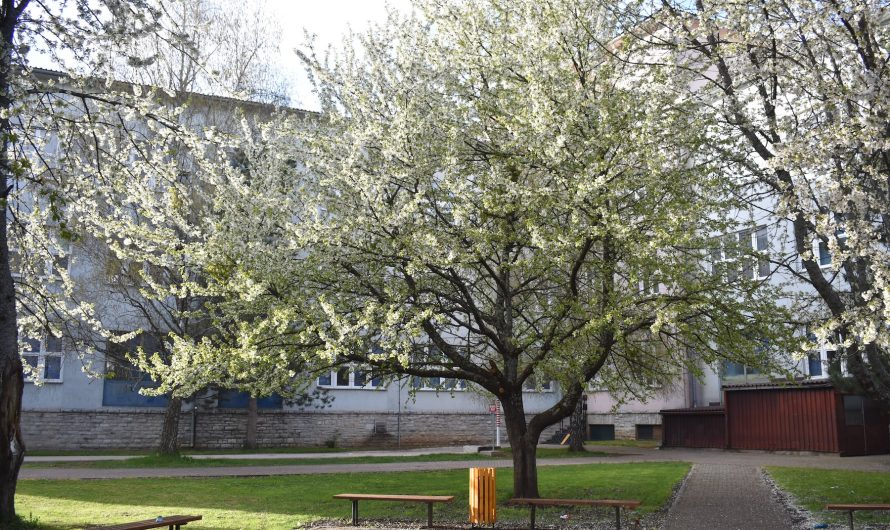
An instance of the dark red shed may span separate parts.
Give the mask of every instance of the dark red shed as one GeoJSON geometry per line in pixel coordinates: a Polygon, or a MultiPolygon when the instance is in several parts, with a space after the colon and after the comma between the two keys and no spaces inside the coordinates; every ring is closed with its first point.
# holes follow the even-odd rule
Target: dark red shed
{"type": "Polygon", "coordinates": [[[774,382],[724,386],[724,406],[666,410],[661,411],[663,424],[663,445],[667,447],[706,447],[736,449],[782,451],[805,451],[837,453],[843,456],[890,453],[890,418],[881,414],[875,402],[861,396],[842,393],[826,380],[807,380],[792,382],[774,382]]]}
{"type": "Polygon", "coordinates": [[[724,401],[726,413],[726,448],[737,449],[804,451],[839,453],[843,456],[890,453],[890,422],[886,416],[882,416],[874,402],[861,396],[840,393],[829,382],[809,380],[790,383],[768,383],[724,386],[724,401]]]}
{"type": "Polygon", "coordinates": [[[666,447],[721,448],[726,448],[725,435],[725,416],[723,407],[716,406],[712,407],[704,407],[662,410],[662,445],[666,447]]]}

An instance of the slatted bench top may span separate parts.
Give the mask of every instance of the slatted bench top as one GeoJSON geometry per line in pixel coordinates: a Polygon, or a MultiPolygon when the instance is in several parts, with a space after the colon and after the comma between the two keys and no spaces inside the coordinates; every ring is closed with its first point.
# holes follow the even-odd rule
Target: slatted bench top
{"type": "Polygon", "coordinates": [[[350,500],[352,503],[352,525],[357,527],[358,521],[358,502],[363,500],[386,501],[413,502],[423,503],[427,504],[427,527],[433,527],[433,503],[447,503],[453,501],[454,496],[411,495],[383,494],[370,494],[345,493],[333,495],[334,499],[350,500]]]}
{"type": "Polygon", "coordinates": [[[454,496],[437,496],[415,495],[372,494],[358,494],[346,493],[334,495],[333,498],[337,499],[356,500],[373,500],[394,501],[417,502],[431,503],[432,502],[439,502],[444,503],[453,501],[454,496]]]}
{"type": "Polygon", "coordinates": [[[826,504],[824,509],[831,510],[857,511],[860,510],[890,510],[890,504],[826,504]]]}
{"type": "Polygon", "coordinates": [[[169,516],[164,516],[162,521],[159,522],[155,519],[151,519],[140,521],[107,526],[95,526],[87,528],[87,530],[143,530],[173,526],[184,525],[190,522],[201,520],[203,516],[199,515],[194,516],[188,515],[173,515],[169,516]]]}
{"type": "Polygon", "coordinates": [[[635,500],[625,500],[605,499],[601,500],[583,499],[562,499],[540,498],[515,498],[507,501],[507,505],[524,505],[547,506],[563,506],[580,505],[597,506],[618,507],[630,509],[636,509],[641,503],[641,501],[635,500]]]}

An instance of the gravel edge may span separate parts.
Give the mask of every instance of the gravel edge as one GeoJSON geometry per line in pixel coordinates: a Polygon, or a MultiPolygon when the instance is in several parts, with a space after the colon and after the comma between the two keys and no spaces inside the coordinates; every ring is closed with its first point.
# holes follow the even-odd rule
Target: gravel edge
{"type": "Polygon", "coordinates": [[[759,467],[762,478],[769,488],[772,495],[787,511],[792,521],[793,526],[793,530],[804,530],[813,529],[817,522],[814,518],[812,512],[799,505],[792,494],[781,489],[765,469],[761,467],[759,467]]]}

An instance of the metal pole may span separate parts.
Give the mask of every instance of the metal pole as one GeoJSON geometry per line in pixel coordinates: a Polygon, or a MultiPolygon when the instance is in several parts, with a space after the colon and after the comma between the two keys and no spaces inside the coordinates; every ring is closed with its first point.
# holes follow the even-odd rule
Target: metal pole
{"type": "Polygon", "coordinates": [[[500,439],[500,411],[499,400],[495,399],[496,413],[496,436],[495,447],[500,447],[501,444],[500,439]]]}
{"type": "Polygon", "coordinates": [[[430,503],[427,503],[428,507],[428,528],[432,528],[433,526],[433,505],[430,501],[430,503]]]}
{"type": "Polygon", "coordinates": [[[615,506],[616,524],[616,528],[619,530],[621,529],[620,506],[615,506]]]}
{"type": "Polygon", "coordinates": [[[402,403],[401,400],[402,380],[401,376],[398,380],[398,397],[397,420],[397,448],[400,449],[401,447],[401,439],[400,424],[402,403]]]}
{"type": "Polygon", "coordinates": [[[358,500],[352,500],[352,526],[357,526],[358,510],[358,500]]]}

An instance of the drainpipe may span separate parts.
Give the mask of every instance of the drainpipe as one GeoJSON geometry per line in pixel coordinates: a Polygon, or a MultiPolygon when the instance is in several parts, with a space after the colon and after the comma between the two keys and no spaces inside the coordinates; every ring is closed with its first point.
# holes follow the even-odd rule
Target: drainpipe
{"type": "Polygon", "coordinates": [[[401,450],[401,437],[400,426],[402,403],[401,399],[402,381],[401,376],[398,380],[398,397],[397,420],[397,448],[401,450]]]}
{"type": "Polygon", "coordinates": [[[197,415],[197,402],[193,403],[192,413],[191,444],[191,448],[194,449],[196,448],[196,437],[197,415]]]}

